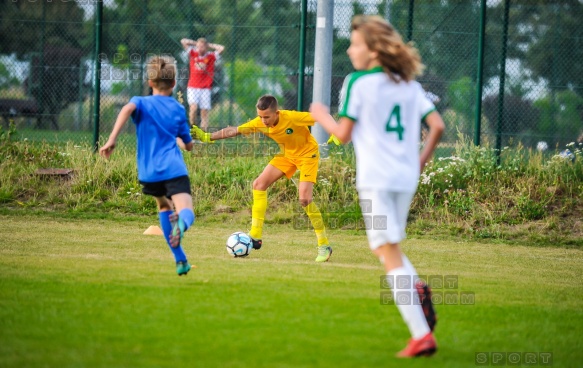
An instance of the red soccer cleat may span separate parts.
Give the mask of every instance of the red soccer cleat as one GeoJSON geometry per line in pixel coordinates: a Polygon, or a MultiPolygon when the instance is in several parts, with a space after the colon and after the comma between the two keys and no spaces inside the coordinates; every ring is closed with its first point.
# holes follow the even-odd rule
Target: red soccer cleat
{"type": "Polygon", "coordinates": [[[420,339],[410,339],[407,347],[398,353],[396,357],[403,358],[410,358],[424,356],[431,356],[436,352],[437,348],[437,344],[433,335],[430,331],[429,333],[420,339]]]}

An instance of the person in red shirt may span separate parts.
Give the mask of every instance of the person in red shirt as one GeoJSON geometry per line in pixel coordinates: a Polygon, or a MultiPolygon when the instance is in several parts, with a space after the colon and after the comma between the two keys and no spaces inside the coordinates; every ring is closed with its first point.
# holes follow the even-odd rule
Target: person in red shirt
{"type": "Polygon", "coordinates": [[[196,125],[196,112],[200,106],[201,118],[200,127],[206,131],[208,127],[208,112],[211,107],[211,89],[213,81],[215,64],[220,55],[224,50],[224,46],[218,44],[210,43],[204,38],[200,38],[196,41],[185,38],[180,42],[188,53],[190,65],[190,72],[187,91],[187,101],[189,105],[189,119],[191,125],[196,125]],[[210,47],[215,51],[208,51],[210,47]]]}

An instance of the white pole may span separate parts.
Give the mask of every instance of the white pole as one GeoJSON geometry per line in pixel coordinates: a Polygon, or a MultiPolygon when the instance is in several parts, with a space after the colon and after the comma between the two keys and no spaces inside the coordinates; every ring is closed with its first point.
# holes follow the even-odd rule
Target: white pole
{"type": "MultiPolygon", "coordinates": [[[[329,106],[331,99],[332,52],[333,34],[333,10],[334,4],[333,0],[318,0],[317,7],[317,14],[315,46],[314,68],[313,101],[322,103],[329,106]]],[[[327,150],[321,145],[327,142],[329,135],[319,124],[315,124],[312,129],[312,133],[320,146],[321,157],[327,156],[327,150]]]]}

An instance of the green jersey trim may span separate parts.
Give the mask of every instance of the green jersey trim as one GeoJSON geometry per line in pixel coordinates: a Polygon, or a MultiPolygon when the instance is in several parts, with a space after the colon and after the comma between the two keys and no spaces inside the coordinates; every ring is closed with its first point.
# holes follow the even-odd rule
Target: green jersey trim
{"type": "Polygon", "coordinates": [[[377,66],[365,71],[358,71],[353,73],[349,75],[349,79],[346,88],[346,95],[344,99],[342,109],[338,116],[342,117],[346,117],[356,122],[358,120],[347,113],[348,106],[348,102],[350,98],[350,93],[352,86],[356,80],[363,76],[380,72],[384,72],[381,66],[377,66]]]}
{"type": "Polygon", "coordinates": [[[436,108],[434,108],[430,109],[427,113],[426,112],[423,116],[421,120],[421,121],[425,121],[426,117],[433,112],[436,111],[436,108]]]}

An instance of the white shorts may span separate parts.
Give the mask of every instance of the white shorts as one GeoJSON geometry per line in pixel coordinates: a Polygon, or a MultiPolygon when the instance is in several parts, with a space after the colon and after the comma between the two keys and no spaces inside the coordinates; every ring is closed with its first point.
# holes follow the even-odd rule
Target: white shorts
{"type": "Polygon", "coordinates": [[[370,248],[374,250],[385,244],[395,244],[399,243],[406,238],[406,230],[407,219],[414,192],[399,192],[371,189],[362,189],[358,191],[360,204],[370,248]]]}
{"type": "Polygon", "coordinates": [[[187,101],[189,105],[196,104],[200,109],[207,110],[211,110],[211,89],[205,89],[195,88],[187,87],[187,101]]]}

